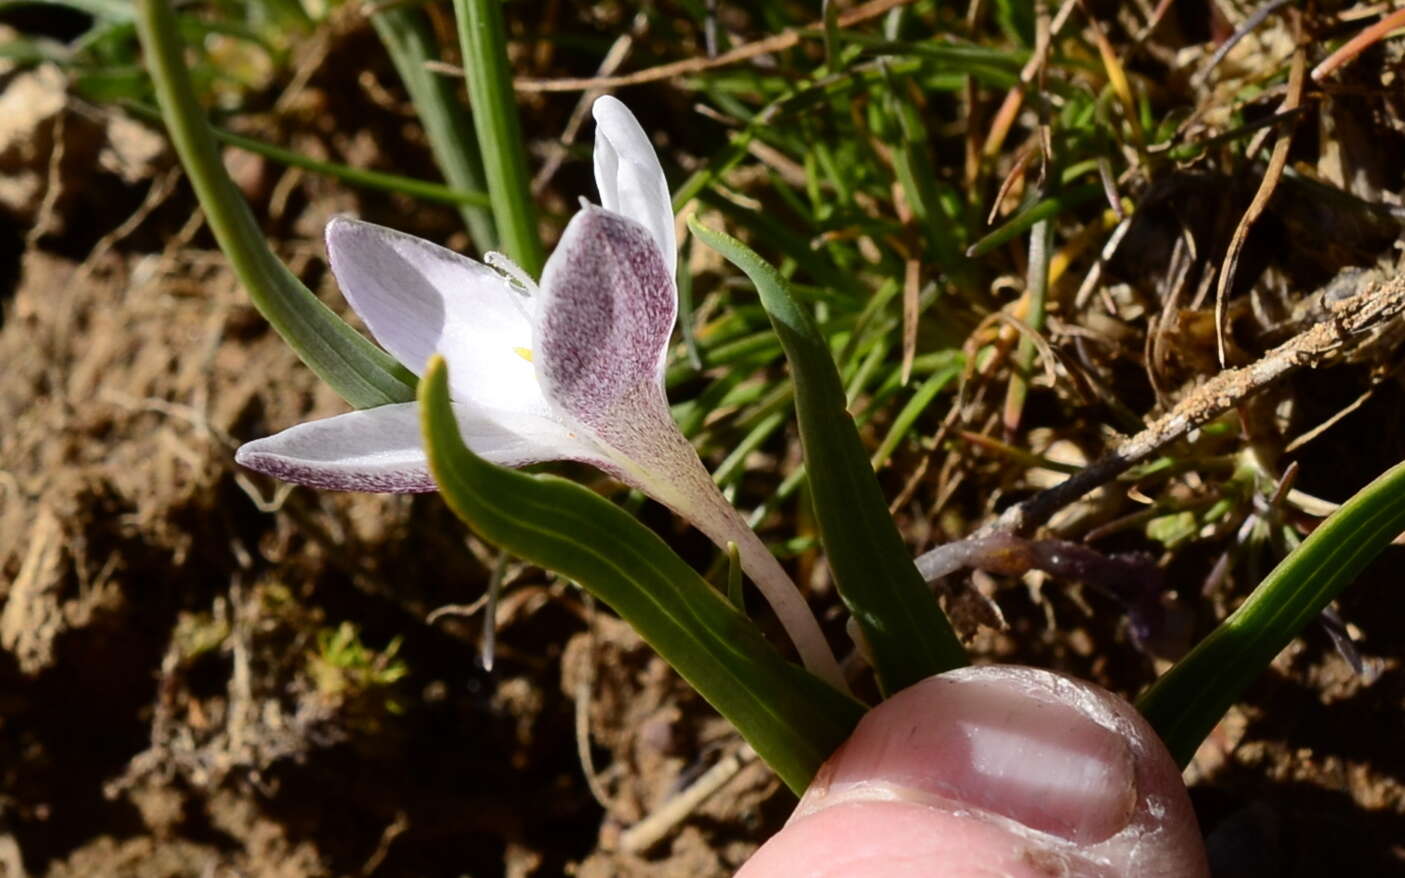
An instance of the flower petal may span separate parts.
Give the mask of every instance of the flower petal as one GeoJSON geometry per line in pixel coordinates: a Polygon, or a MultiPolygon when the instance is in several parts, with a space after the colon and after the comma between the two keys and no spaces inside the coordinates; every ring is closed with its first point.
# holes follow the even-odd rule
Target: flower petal
{"type": "Polygon", "coordinates": [[[243,444],[234,455],[238,464],[282,480],[323,489],[375,493],[408,493],[432,491],[436,489],[423,451],[416,403],[404,403],[373,408],[300,424],[272,436],[243,444]]]}
{"type": "Polygon", "coordinates": [[[676,274],[677,240],[670,194],[665,176],[651,142],[630,110],[616,98],[607,95],[599,98],[593,103],[593,114],[597,124],[594,157],[595,175],[603,207],[621,214],[643,225],[658,244],[670,279],[676,274]]]}
{"type": "Polygon", "coordinates": [[[609,458],[608,472],[678,511],[710,535],[723,533],[731,513],[692,447],[671,418],[662,384],[663,364],[676,310],[676,295],[662,259],[647,230],[634,221],[606,209],[587,207],[571,220],[543,272],[537,328],[537,373],[542,389],[558,417],[587,435],[609,458]]]}
{"type": "Polygon", "coordinates": [[[587,206],[571,220],[543,272],[536,332],[536,368],[541,388],[554,410],[612,444],[649,408],[671,423],[662,390],[663,365],[677,307],[676,293],[663,262],[647,231],[641,225],[608,210],[587,206]]]}
{"type": "MultiPolygon", "coordinates": [[[[422,447],[421,428],[417,403],[404,403],[368,409],[296,425],[275,435],[243,444],[235,455],[238,464],[280,479],[321,489],[378,493],[416,493],[436,490],[422,447]]],[[[602,457],[598,451],[566,431],[559,423],[530,414],[470,408],[456,403],[455,410],[466,442],[474,452],[499,465],[518,466],[550,460],[569,459],[594,463],[602,457]]]]}
{"type": "Polygon", "coordinates": [[[425,240],[369,223],[338,217],[328,222],[326,237],[332,269],[348,302],[365,321],[378,342],[410,370],[419,375],[431,354],[443,353],[450,364],[450,380],[456,401],[547,414],[530,360],[531,326],[524,301],[513,302],[517,295],[493,269],[425,240]]]}

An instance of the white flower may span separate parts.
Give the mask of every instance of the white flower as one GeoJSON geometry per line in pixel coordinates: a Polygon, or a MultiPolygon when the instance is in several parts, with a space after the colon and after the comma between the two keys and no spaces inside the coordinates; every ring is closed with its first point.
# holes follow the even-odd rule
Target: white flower
{"type": "MultiPolygon", "coordinates": [[[[447,360],[451,393],[463,437],[474,453],[506,467],[560,459],[588,462],[675,510],[720,546],[737,542],[744,568],[767,597],[811,670],[843,688],[837,665],[807,606],[779,564],[720,493],[693,449],[671,418],[663,385],[667,348],[677,312],[675,227],[666,179],[649,140],[628,108],[608,95],[593,104],[597,128],[594,161],[602,207],[586,206],[569,222],[537,285],[499,253],[486,257],[500,272],[422,239],[367,223],[337,217],[325,232],[332,269],[346,298],[384,349],[417,375],[436,352],[447,360]]],[[[414,402],[362,410],[303,424],[242,446],[235,457],[239,464],[284,480],[325,489],[396,493],[434,491],[414,402]]]]}

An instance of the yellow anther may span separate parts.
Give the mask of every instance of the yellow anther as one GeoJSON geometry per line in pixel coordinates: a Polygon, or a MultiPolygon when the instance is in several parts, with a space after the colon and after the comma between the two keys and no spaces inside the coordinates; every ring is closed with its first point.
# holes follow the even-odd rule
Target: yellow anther
{"type": "Polygon", "coordinates": [[[514,347],[513,351],[525,360],[529,362],[533,362],[533,354],[530,349],[523,347],[514,347]]]}

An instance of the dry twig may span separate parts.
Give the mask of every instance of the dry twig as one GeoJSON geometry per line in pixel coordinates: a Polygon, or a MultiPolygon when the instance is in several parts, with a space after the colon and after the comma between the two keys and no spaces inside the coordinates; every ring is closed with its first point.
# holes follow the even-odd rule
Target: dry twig
{"type": "MultiPolygon", "coordinates": [[[[1237,269],[1238,260],[1251,227],[1266,208],[1282,176],[1292,139],[1292,127],[1278,134],[1268,166],[1259,188],[1236,228],[1227,251],[1220,274],[1215,302],[1215,324],[1218,355],[1221,366],[1227,365],[1224,320],[1226,300],[1237,269]]],[[[1279,112],[1289,112],[1298,109],[1303,92],[1306,57],[1305,47],[1300,44],[1293,56],[1287,92],[1279,112]]]]}
{"type": "Polygon", "coordinates": [[[1405,274],[1370,281],[1349,298],[1332,304],[1325,319],[1269,352],[1249,366],[1220,372],[1141,432],[1120,444],[1114,451],[1063,482],[1011,508],[969,538],[976,539],[1003,532],[1018,534],[1031,532],[1065,506],[1122,474],[1127,469],[1301,367],[1318,368],[1348,359],[1358,359],[1369,352],[1375,341],[1392,342],[1392,336],[1381,330],[1405,317],[1405,274]]]}
{"type": "Polygon", "coordinates": [[[744,745],[735,753],[726,755],[710,768],[691,785],[668,801],[660,808],[622,833],[619,844],[621,850],[631,853],[640,853],[647,850],[664,837],[678,824],[736,776],[757,755],[750,747],[744,745]]]}
{"type": "MultiPolygon", "coordinates": [[[[807,28],[792,28],[775,35],[740,46],[718,56],[690,58],[623,75],[585,78],[517,79],[513,85],[518,91],[532,93],[614,89],[695,74],[712,69],[738,63],[759,56],[789,49],[800,43],[804,29],[822,29],[825,24],[821,21],[812,24],[807,28]]],[[[912,0],[871,0],[839,16],[837,21],[838,27],[845,28],[879,16],[898,6],[905,5],[912,0]]]]}
{"type": "Polygon", "coordinates": [[[1353,59],[1371,45],[1380,40],[1391,30],[1405,26],[1405,9],[1399,9],[1375,24],[1363,30],[1313,69],[1311,76],[1314,82],[1320,82],[1341,66],[1353,59]]]}

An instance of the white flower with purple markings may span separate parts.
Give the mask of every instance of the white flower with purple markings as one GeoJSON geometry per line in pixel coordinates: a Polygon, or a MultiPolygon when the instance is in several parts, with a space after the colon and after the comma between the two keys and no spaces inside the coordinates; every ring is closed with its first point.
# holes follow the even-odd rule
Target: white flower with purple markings
{"type": "MultiPolygon", "coordinates": [[[[346,298],[384,349],[417,375],[435,353],[447,360],[451,394],[462,434],[473,452],[495,463],[513,467],[557,459],[588,462],[676,511],[720,546],[736,541],[744,568],[768,599],[811,670],[842,687],[837,665],[803,599],[774,558],[720,492],[670,415],[663,383],[667,351],[677,310],[675,226],[666,179],[649,139],[628,109],[613,97],[601,97],[592,108],[597,124],[594,164],[602,207],[586,206],[569,222],[537,285],[501,254],[488,254],[490,267],[413,236],[352,219],[334,218],[326,232],[331,267],[346,298]]],[[[357,411],[299,425],[239,448],[239,464],[287,481],[324,489],[396,493],[434,491],[415,402],[357,411]]]]}

